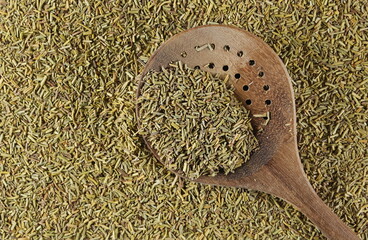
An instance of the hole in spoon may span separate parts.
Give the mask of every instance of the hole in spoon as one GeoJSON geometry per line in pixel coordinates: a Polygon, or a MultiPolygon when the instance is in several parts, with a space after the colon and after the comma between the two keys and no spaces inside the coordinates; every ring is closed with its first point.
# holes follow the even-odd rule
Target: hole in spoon
{"type": "Polygon", "coordinates": [[[263,88],[266,92],[267,91],[270,89],[270,86],[268,85],[264,85],[263,88]]]}
{"type": "Polygon", "coordinates": [[[221,174],[225,174],[225,169],[223,167],[219,167],[218,169],[218,173],[221,174]]]}
{"type": "Polygon", "coordinates": [[[200,69],[200,66],[197,65],[193,68],[196,69],[200,69]]]}
{"type": "Polygon", "coordinates": [[[254,64],[255,66],[255,60],[249,60],[249,65],[253,66],[254,64]]]}
{"type": "Polygon", "coordinates": [[[187,54],[185,51],[181,53],[181,55],[184,59],[187,55],[187,54]]]}
{"type": "Polygon", "coordinates": [[[230,46],[228,45],[226,45],[222,48],[226,51],[229,51],[230,50],[230,46]]]}
{"type": "Polygon", "coordinates": [[[270,105],[271,104],[271,100],[266,100],[265,103],[266,105],[270,105]]]}
{"type": "Polygon", "coordinates": [[[252,101],[249,99],[248,99],[244,102],[248,105],[251,105],[252,101]]]}
{"type": "Polygon", "coordinates": [[[238,57],[242,57],[243,55],[243,51],[238,51],[237,54],[238,57]]]}
{"type": "Polygon", "coordinates": [[[238,79],[242,76],[238,73],[236,73],[235,76],[236,79],[238,79]]]}
{"type": "Polygon", "coordinates": [[[224,65],[222,69],[224,70],[222,71],[228,71],[229,69],[230,68],[226,65],[224,65]]]}
{"type": "Polygon", "coordinates": [[[258,74],[259,77],[263,77],[264,76],[264,72],[262,71],[261,70],[258,74]]]}
{"type": "Polygon", "coordinates": [[[244,85],[243,88],[244,91],[248,91],[249,90],[249,86],[248,85],[244,85]]]}
{"type": "Polygon", "coordinates": [[[208,66],[211,70],[212,69],[215,67],[215,64],[213,63],[209,63],[208,66]]]}

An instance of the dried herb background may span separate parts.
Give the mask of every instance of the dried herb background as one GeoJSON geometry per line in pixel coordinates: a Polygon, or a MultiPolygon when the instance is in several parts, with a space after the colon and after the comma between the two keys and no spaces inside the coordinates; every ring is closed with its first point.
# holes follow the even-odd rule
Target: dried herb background
{"type": "Polygon", "coordinates": [[[177,179],[153,158],[136,133],[137,124],[134,112],[136,80],[146,61],[162,42],[182,30],[205,24],[229,24],[248,30],[265,40],[282,58],[293,80],[297,109],[298,143],[303,164],[313,186],[325,202],[364,239],[368,239],[368,149],[368,76],[368,8],[366,0],[234,1],[136,1],[108,1],[0,0],[0,238],[5,239],[325,239],[310,221],[288,204],[267,194],[238,189],[205,186],[177,179]]]}

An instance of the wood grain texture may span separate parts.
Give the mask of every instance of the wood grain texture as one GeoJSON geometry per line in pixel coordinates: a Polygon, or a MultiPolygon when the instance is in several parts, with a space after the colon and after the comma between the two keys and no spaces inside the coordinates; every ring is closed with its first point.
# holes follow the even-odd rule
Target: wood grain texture
{"type": "MultiPolygon", "coordinates": [[[[262,129],[262,132],[255,134],[260,144],[260,149],[252,155],[250,160],[231,174],[225,175],[220,174],[214,177],[202,176],[195,180],[200,183],[215,185],[246,188],[265,192],[281,198],[294,205],[310,219],[323,233],[327,238],[335,240],[352,240],[359,239],[355,233],[346,225],[333,212],[318,196],[311,186],[304,172],[298,153],[296,135],[296,117],[293,91],[290,78],[284,65],[275,52],[263,41],[249,32],[233,27],[217,25],[199,27],[188,30],[174,36],[165,43],[152,55],[145,68],[138,87],[137,98],[144,83],[143,78],[149,70],[159,70],[163,67],[167,67],[170,62],[181,61],[191,67],[199,67],[205,71],[222,74],[229,74],[237,97],[252,114],[252,124],[256,130],[262,129]],[[265,126],[266,119],[253,117],[269,111],[270,118],[265,126]],[[205,48],[200,51],[195,50],[197,46],[203,46],[210,43],[215,49],[205,48]],[[214,67],[210,68],[208,63],[213,63],[214,67]],[[265,104],[268,99],[272,104],[265,104]],[[223,66],[229,67],[225,72],[223,66]],[[248,88],[245,92],[244,85],[248,88]],[[251,99],[251,104],[246,103],[251,99]],[[266,85],[269,89],[265,90],[266,85]]],[[[156,157],[160,159],[154,147],[145,140],[147,145],[156,157]]],[[[139,117],[138,113],[139,105],[137,105],[137,117],[139,123],[139,117]]]]}

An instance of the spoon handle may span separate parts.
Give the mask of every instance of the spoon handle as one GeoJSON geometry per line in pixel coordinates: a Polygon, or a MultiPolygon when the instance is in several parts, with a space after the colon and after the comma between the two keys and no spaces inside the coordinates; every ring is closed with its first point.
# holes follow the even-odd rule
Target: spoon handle
{"type": "Polygon", "coordinates": [[[294,205],[314,223],[328,239],[335,240],[359,240],[359,237],[328,207],[310,186],[308,189],[306,188],[301,192],[298,197],[286,201],[290,202],[294,205]]]}
{"type": "Polygon", "coordinates": [[[279,197],[294,205],[316,225],[329,240],[359,240],[359,237],[326,205],[316,193],[309,182],[304,172],[298,155],[296,151],[291,151],[290,149],[285,148],[281,151],[257,172],[240,180],[238,187],[239,186],[259,190],[279,197]]]}

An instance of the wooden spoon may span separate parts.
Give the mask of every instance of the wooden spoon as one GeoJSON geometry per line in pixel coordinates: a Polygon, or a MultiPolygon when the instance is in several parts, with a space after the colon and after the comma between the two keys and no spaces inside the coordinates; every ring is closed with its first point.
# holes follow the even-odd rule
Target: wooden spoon
{"type": "MultiPolygon", "coordinates": [[[[205,184],[244,188],[262,191],[279,197],[294,205],[310,219],[323,233],[327,238],[335,240],[350,240],[359,239],[356,234],[335,215],[328,206],[323,203],[311,186],[304,172],[298,153],[296,133],[296,117],[293,91],[290,77],[283,63],[274,51],[261,39],[246,31],[233,27],[218,25],[195,27],[174,36],[162,45],[151,57],[146,65],[141,77],[137,93],[138,98],[140,94],[140,90],[144,83],[143,78],[148,71],[152,69],[160,71],[162,67],[166,67],[172,62],[179,60],[193,68],[200,68],[205,71],[230,75],[235,89],[235,94],[251,112],[252,124],[256,130],[263,129],[256,136],[260,144],[260,149],[252,155],[251,159],[233,173],[227,175],[221,174],[214,177],[202,176],[194,181],[205,184]]],[[[146,143],[155,156],[160,159],[154,147],[145,139],[146,143]]],[[[137,117],[139,122],[139,106],[137,104],[137,117]]]]}

